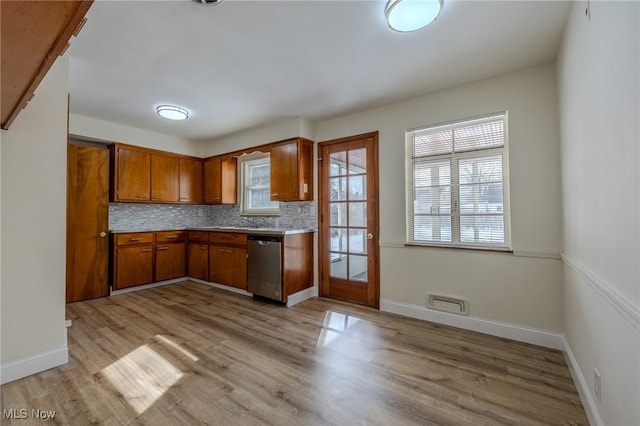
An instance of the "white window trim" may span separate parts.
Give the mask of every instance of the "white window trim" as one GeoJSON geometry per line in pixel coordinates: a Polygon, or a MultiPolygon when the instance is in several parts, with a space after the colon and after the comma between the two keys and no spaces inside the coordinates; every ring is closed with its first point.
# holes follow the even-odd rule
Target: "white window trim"
{"type": "MultiPolygon", "coordinates": [[[[413,246],[471,249],[498,251],[512,251],[511,240],[510,188],[508,125],[508,112],[504,111],[478,116],[408,129],[405,132],[405,188],[406,240],[406,245],[413,246]],[[414,187],[412,166],[413,140],[409,137],[410,133],[420,130],[447,127],[483,119],[504,114],[504,145],[500,148],[493,148],[449,154],[429,156],[432,160],[453,158],[457,161],[462,158],[477,157],[499,151],[503,154],[503,188],[504,232],[504,243],[481,243],[459,242],[460,234],[455,235],[454,230],[456,224],[452,223],[452,243],[440,242],[415,241],[413,237],[413,191],[414,187]],[[457,235],[458,241],[454,240],[457,235]]],[[[453,166],[451,171],[453,188],[453,176],[458,174],[458,168],[453,166]]],[[[457,205],[460,199],[454,199],[452,190],[452,201],[457,205]]],[[[452,221],[455,214],[452,209],[452,221]]],[[[457,225],[458,229],[460,223],[458,218],[457,225]]],[[[459,219],[459,212],[456,213],[459,219]]]]}
{"type": "Polygon", "coordinates": [[[240,171],[238,174],[238,182],[240,205],[240,212],[241,216],[279,216],[280,214],[279,207],[271,209],[247,209],[246,202],[245,173],[245,163],[270,158],[270,153],[254,152],[250,154],[244,154],[238,157],[238,170],[240,171]]]}

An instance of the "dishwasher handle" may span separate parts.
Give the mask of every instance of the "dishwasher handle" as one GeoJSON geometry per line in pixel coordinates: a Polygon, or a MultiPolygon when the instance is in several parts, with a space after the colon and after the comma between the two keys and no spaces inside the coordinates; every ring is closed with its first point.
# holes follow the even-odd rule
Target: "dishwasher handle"
{"type": "Polygon", "coordinates": [[[247,239],[251,241],[255,241],[259,244],[262,245],[266,245],[266,244],[275,242],[276,243],[281,243],[282,241],[282,236],[262,235],[248,235],[247,239]]]}

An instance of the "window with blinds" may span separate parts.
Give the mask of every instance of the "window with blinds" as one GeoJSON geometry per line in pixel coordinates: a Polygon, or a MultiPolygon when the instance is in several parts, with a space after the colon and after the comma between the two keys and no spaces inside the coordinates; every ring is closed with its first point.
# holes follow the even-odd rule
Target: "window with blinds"
{"type": "Polygon", "coordinates": [[[406,131],[407,173],[407,239],[409,244],[434,245],[508,250],[510,244],[509,223],[506,112],[443,125],[438,125],[406,131]]]}

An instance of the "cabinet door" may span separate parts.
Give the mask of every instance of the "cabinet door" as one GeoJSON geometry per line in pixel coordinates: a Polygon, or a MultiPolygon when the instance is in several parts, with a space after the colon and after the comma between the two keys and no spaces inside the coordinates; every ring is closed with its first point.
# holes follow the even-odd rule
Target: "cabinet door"
{"type": "Polygon", "coordinates": [[[208,204],[237,204],[237,162],[236,158],[229,158],[225,159],[219,158],[210,158],[204,162],[204,201],[208,204]]]}
{"type": "Polygon", "coordinates": [[[151,200],[158,202],[177,202],[179,197],[179,158],[156,154],[151,154],[151,200]]]}
{"type": "Polygon", "coordinates": [[[115,201],[148,201],[151,199],[150,194],[150,154],[147,152],[121,147],[117,148],[116,164],[117,176],[115,201]]]}
{"type": "Polygon", "coordinates": [[[305,201],[313,199],[312,173],[313,159],[313,141],[301,138],[296,139],[279,143],[273,146],[270,151],[270,156],[271,200],[276,201],[305,201]]]}
{"type": "Polygon", "coordinates": [[[247,252],[245,248],[211,245],[209,253],[209,281],[234,287],[245,290],[247,289],[247,252]]]}
{"type": "Polygon", "coordinates": [[[222,204],[222,160],[219,158],[207,159],[204,164],[204,201],[208,204],[222,204]]]}
{"type": "Polygon", "coordinates": [[[189,159],[181,159],[179,161],[179,201],[185,203],[202,203],[203,199],[203,163],[201,160],[189,159]]]}
{"type": "Polygon", "coordinates": [[[270,171],[271,201],[285,201],[296,200],[298,197],[298,147],[297,140],[289,142],[281,143],[272,147],[270,151],[270,171]]]}
{"type": "Polygon", "coordinates": [[[120,247],[116,248],[114,289],[121,289],[139,285],[151,283],[153,280],[153,246],[150,245],[146,246],[130,246],[120,247]]]}
{"type": "Polygon", "coordinates": [[[207,244],[189,243],[187,247],[187,275],[190,277],[200,279],[206,281],[209,279],[209,245],[207,244]]]}
{"type": "Polygon", "coordinates": [[[176,243],[172,244],[164,244],[156,245],[156,265],[155,269],[156,273],[155,281],[160,281],[183,277],[185,274],[186,269],[185,258],[186,251],[184,243],[176,243]]]}

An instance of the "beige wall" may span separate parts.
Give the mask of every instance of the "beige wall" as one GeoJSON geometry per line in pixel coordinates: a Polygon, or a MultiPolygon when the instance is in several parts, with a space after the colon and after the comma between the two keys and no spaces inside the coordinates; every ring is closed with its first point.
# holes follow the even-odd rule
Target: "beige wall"
{"type": "Polygon", "coordinates": [[[564,310],[566,338],[578,364],[580,374],[588,387],[589,398],[605,425],[640,425],[640,288],[640,32],[640,2],[591,2],[591,19],[585,17],[584,4],[575,3],[570,17],[559,58],[558,74],[560,101],[565,267],[565,301],[564,310]],[[596,398],[594,388],[594,368],[601,373],[602,401],[596,398]]]}
{"type": "Polygon", "coordinates": [[[4,373],[8,364],[25,358],[54,352],[66,354],[65,303],[66,174],[68,60],[59,58],[35,92],[35,97],[16,119],[8,131],[2,130],[1,196],[2,200],[1,269],[1,360],[4,373]]]}
{"type": "Polygon", "coordinates": [[[118,142],[155,149],[178,153],[186,155],[202,156],[202,145],[196,142],[132,127],[109,122],[93,118],[75,114],[71,114],[69,120],[69,132],[74,138],[79,139],[88,138],[91,140],[100,140],[106,142],[118,142]]]}
{"type": "Polygon", "coordinates": [[[471,316],[538,329],[558,332],[562,330],[562,271],[559,256],[562,245],[559,139],[555,64],[541,66],[370,110],[316,123],[316,142],[378,130],[380,147],[380,183],[381,298],[396,302],[425,306],[427,292],[455,295],[468,299],[471,316]],[[509,114],[509,165],[511,177],[511,213],[513,254],[480,252],[465,250],[405,247],[405,164],[404,133],[406,129],[486,114],[506,110],[509,114]]]}
{"type": "Polygon", "coordinates": [[[203,156],[207,157],[222,154],[244,148],[256,146],[289,138],[301,136],[313,140],[314,134],[314,124],[309,120],[299,117],[290,117],[267,125],[255,127],[208,141],[202,141],[203,156]]]}

